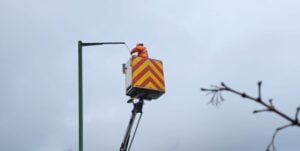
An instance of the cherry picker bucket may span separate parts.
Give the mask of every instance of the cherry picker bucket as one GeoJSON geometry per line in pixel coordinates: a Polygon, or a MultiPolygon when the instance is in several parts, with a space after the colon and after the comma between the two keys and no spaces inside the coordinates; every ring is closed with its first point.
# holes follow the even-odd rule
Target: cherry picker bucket
{"type": "Polygon", "coordinates": [[[123,64],[123,72],[125,75],[125,79],[126,95],[136,98],[141,98],[147,100],[157,99],[165,93],[165,83],[164,78],[163,65],[162,61],[154,59],[135,56],[132,56],[126,64],[123,64]]]}

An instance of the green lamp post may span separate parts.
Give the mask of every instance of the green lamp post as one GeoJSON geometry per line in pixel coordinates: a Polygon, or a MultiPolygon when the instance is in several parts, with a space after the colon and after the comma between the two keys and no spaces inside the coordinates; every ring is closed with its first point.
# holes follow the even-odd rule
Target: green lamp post
{"type": "Polygon", "coordinates": [[[82,48],[86,46],[90,46],[105,45],[109,45],[122,44],[126,45],[125,42],[99,42],[89,43],[85,43],[81,41],[78,41],[78,85],[79,90],[78,105],[79,129],[79,151],[83,151],[83,84],[82,67],[82,48]]]}

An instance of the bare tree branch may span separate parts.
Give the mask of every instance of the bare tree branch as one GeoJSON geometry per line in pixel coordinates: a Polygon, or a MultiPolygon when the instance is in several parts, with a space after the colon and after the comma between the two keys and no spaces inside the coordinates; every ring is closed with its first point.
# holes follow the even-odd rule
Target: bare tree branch
{"type": "Polygon", "coordinates": [[[262,81],[257,82],[258,88],[258,97],[254,97],[249,95],[244,92],[240,92],[229,87],[225,84],[226,83],[221,82],[221,86],[213,86],[209,89],[205,88],[201,88],[201,91],[210,92],[213,96],[209,102],[209,104],[215,105],[216,106],[220,105],[220,103],[224,101],[224,97],[223,99],[222,94],[223,91],[230,92],[237,95],[241,96],[241,97],[246,99],[251,100],[265,107],[264,109],[256,110],[253,111],[253,113],[270,112],[274,113],[279,116],[288,121],[289,122],[287,125],[277,128],[273,135],[272,139],[266,150],[271,151],[271,150],[276,151],[276,149],[275,144],[274,144],[277,133],[281,130],[291,126],[295,126],[300,127],[300,124],[298,118],[300,111],[300,107],[297,108],[295,115],[295,117],[293,118],[275,108],[274,104],[272,99],[269,99],[267,103],[262,99],[261,95],[261,91],[262,81]]]}
{"type": "Polygon", "coordinates": [[[275,138],[277,134],[279,131],[291,126],[294,126],[291,124],[287,124],[287,125],[277,128],[274,133],[272,137],[272,139],[268,146],[267,145],[266,151],[276,151],[277,150],[275,146],[275,142],[274,144],[275,140],[275,138]]]}

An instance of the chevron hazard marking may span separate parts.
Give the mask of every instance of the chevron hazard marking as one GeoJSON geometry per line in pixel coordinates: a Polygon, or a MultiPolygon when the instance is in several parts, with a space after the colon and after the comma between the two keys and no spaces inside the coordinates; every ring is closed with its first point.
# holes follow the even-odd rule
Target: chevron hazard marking
{"type": "Polygon", "coordinates": [[[132,72],[133,70],[132,77],[132,82],[134,86],[142,87],[147,88],[159,90],[163,90],[165,89],[164,82],[164,78],[162,62],[158,60],[154,60],[140,57],[134,57],[132,61],[132,72]]]}

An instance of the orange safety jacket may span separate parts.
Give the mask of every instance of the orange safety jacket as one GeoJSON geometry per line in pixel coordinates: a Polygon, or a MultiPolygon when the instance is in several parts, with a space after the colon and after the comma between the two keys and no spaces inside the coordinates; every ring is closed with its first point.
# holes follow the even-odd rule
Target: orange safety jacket
{"type": "Polygon", "coordinates": [[[139,57],[149,58],[148,53],[146,47],[139,45],[137,46],[136,47],[132,49],[131,54],[137,52],[139,57]]]}

